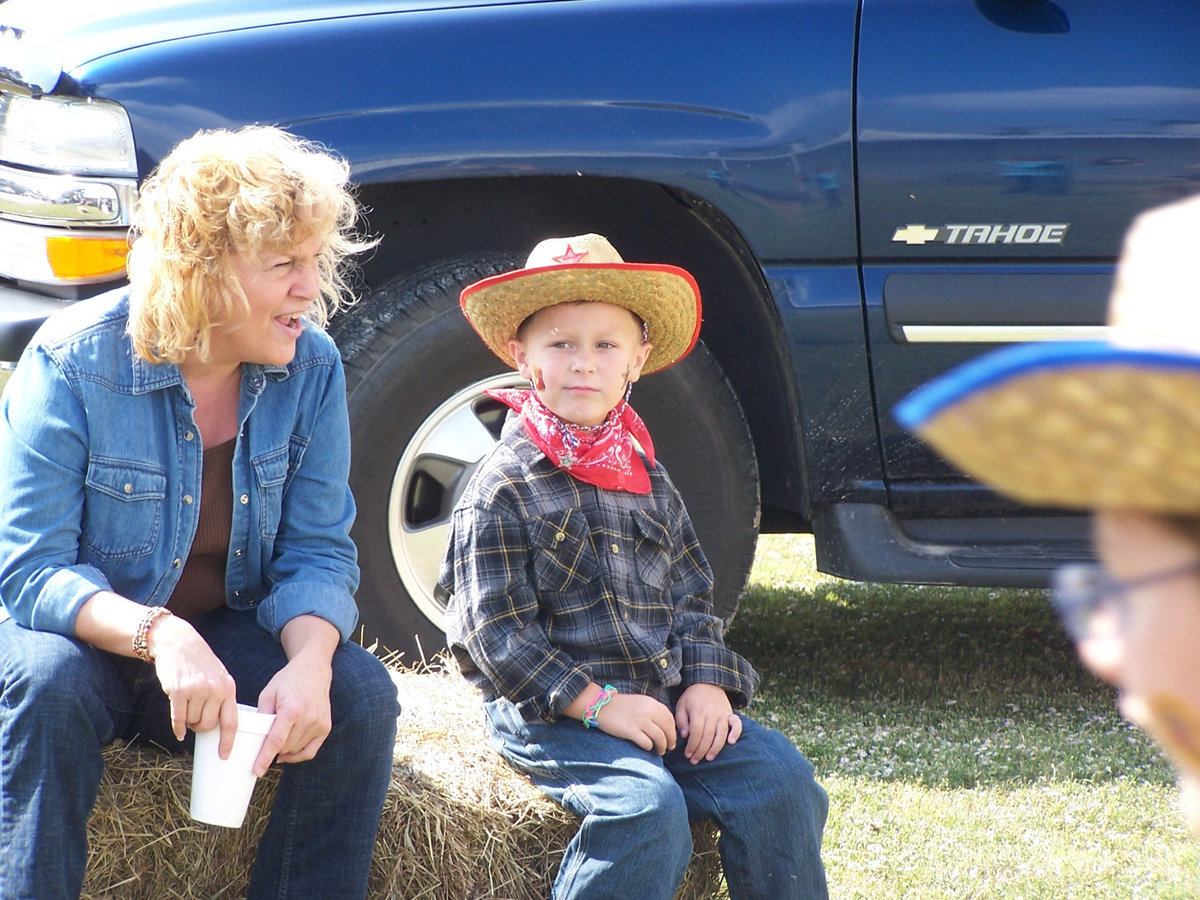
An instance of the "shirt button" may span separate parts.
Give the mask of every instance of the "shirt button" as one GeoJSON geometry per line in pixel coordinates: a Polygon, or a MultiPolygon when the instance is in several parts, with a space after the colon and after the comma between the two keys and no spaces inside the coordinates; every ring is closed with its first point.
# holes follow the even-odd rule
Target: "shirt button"
{"type": "Polygon", "coordinates": [[[194,502],[193,500],[193,496],[189,494],[185,494],[182,499],[185,505],[190,505],[194,502]]]}
{"type": "Polygon", "coordinates": [[[619,554],[620,550],[619,546],[616,542],[611,545],[611,550],[613,554],[619,554]]]}
{"type": "Polygon", "coordinates": [[[559,530],[555,536],[555,542],[562,541],[566,537],[565,533],[559,530]]]}
{"type": "Polygon", "coordinates": [[[181,567],[182,564],[181,559],[177,558],[172,561],[172,567],[177,569],[181,567]]]}
{"type": "Polygon", "coordinates": [[[123,486],[123,490],[126,495],[132,494],[133,490],[133,486],[131,483],[127,483],[123,486]]]}
{"type": "Polygon", "coordinates": [[[659,661],[660,668],[666,668],[669,664],[667,659],[664,658],[659,661]]]}
{"type": "Polygon", "coordinates": [[[247,494],[242,494],[239,498],[239,502],[243,505],[247,505],[249,501],[249,498],[247,494]]]}
{"type": "Polygon", "coordinates": [[[237,549],[235,552],[235,557],[240,558],[243,556],[244,551],[241,549],[237,549]]]}
{"type": "Polygon", "coordinates": [[[183,435],[185,440],[189,442],[194,440],[194,432],[188,429],[183,435]]]}

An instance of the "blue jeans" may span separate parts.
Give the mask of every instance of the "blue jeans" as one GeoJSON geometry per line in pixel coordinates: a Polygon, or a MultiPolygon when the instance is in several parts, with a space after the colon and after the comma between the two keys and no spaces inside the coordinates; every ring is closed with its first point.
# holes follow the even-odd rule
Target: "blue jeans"
{"type": "Polygon", "coordinates": [[[693,853],[689,822],[711,820],[720,828],[719,849],[727,885],[732,900],[822,900],[828,896],[819,847],[829,804],[825,792],[814,780],[812,766],[783,735],[743,717],[743,733],[737,744],[727,745],[714,760],[692,765],[682,754],[684,741],[662,758],[629,742],[563,718],[553,724],[524,722],[513,704],[501,698],[484,704],[491,743],[515,768],[528,775],[541,790],[581,818],[581,827],[567,847],[553,886],[552,898],[619,898],[672,900],[693,853]]]}
{"type": "MultiPolygon", "coordinates": [[[[27,630],[10,619],[0,623],[0,861],[0,898],[77,898],[81,890],[87,859],[86,825],[95,802],[103,769],[102,747],[118,738],[139,738],[177,751],[193,741],[177,742],[170,730],[168,701],[150,664],[110,654],[63,635],[27,630]]],[[[364,897],[381,810],[391,777],[398,703],[395,685],[382,662],[358,645],[343,644],[334,655],[331,697],[333,729],[312,761],[283,765],[268,825],[258,846],[248,894],[251,898],[364,897]]],[[[220,609],[192,621],[235,680],[239,702],[256,706],[259,693],[287,660],[280,644],[256,623],[254,612],[220,609]]]]}

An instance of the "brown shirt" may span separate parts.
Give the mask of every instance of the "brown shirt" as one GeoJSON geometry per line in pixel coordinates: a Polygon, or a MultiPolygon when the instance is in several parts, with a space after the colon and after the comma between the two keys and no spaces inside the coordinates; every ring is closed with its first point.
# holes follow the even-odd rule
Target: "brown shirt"
{"type": "Polygon", "coordinates": [[[225,602],[225,578],[233,511],[232,466],[235,441],[231,440],[203,451],[201,494],[197,532],[179,581],[167,605],[174,613],[184,616],[194,616],[223,606],[225,602]]]}

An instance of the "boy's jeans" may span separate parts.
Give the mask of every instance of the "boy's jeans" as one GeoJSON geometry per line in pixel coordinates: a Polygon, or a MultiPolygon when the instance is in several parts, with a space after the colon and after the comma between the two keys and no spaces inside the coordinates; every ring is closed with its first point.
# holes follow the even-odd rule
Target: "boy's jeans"
{"type": "MultiPolygon", "coordinates": [[[[167,700],[150,665],[106,653],[62,635],[26,630],[9,618],[0,627],[0,898],[74,898],[79,896],[87,859],[86,825],[96,797],[103,768],[101,748],[118,737],[140,736],[169,748],[181,747],[171,734],[167,700]]],[[[364,897],[381,808],[390,782],[398,705],[395,685],[382,662],[357,645],[344,644],[333,657],[332,731],[312,761],[283,765],[270,820],[259,846],[250,884],[249,897],[364,897]]],[[[255,613],[221,609],[193,621],[236,681],[239,702],[257,706],[258,694],[286,661],[281,645],[255,622],[255,613]]]]}
{"type": "Polygon", "coordinates": [[[689,821],[713,820],[721,831],[719,846],[726,880],[732,900],[824,900],[828,893],[819,849],[829,800],[815,780],[811,765],[782,734],[743,717],[743,734],[737,743],[725,747],[715,760],[692,765],[682,754],[685,741],[661,758],[629,742],[564,718],[553,724],[525,723],[512,703],[500,698],[485,704],[490,735],[495,748],[544,792],[583,819],[579,830],[566,849],[552,892],[555,900],[621,897],[630,900],[672,900],[693,852],[689,821]]]}

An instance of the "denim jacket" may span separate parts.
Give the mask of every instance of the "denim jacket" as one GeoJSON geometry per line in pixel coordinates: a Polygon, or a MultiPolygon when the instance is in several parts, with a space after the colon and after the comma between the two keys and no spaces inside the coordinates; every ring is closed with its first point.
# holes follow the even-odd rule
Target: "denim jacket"
{"type": "MultiPolygon", "coordinates": [[[[124,288],[69,307],[48,320],[27,348],[0,401],[0,598],[7,613],[26,627],[72,635],[78,610],[96,591],[109,590],[145,605],[165,605],[177,583],[198,526],[203,452],[190,395],[177,364],[150,364],[135,355],[127,331],[128,291],[124,288]]],[[[226,605],[238,609],[256,608],[259,623],[276,637],[290,618],[314,614],[336,626],[345,641],[356,623],[357,556],[349,534],[355,508],[348,484],[350,445],[344,374],[335,344],[322,330],[310,327],[299,337],[295,359],[286,368],[243,364],[233,471],[234,509],[225,583],[226,605]]]]}

